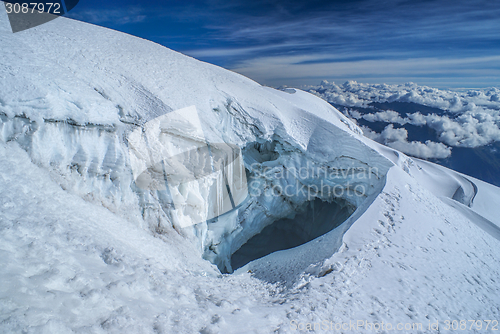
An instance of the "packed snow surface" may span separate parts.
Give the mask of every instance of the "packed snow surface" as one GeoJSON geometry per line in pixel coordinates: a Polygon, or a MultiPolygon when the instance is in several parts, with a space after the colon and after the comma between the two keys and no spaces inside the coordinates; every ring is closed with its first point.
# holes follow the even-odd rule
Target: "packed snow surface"
{"type": "MultiPolygon", "coordinates": [[[[262,86],[242,76],[196,60],[150,42],[102,28],[62,18],[22,33],[12,34],[5,13],[0,16],[0,254],[0,328],[3,333],[277,333],[328,329],[334,332],[336,324],[358,324],[342,332],[378,332],[359,323],[410,324],[416,328],[406,332],[426,332],[430,322],[438,322],[443,331],[446,320],[500,320],[499,188],[425,161],[413,159],[364,137],[360,129],[331,105],[309,93],[294,89],[281,91],[262,86]],[[130,135],[153,121],[187,107],[197,111],[204,138],[195,140],[232,145],[240,149],[248,186],[248,196],[215,219],[185,225],[177,222],[192,209],[177,203],[202,203],[217,200],[212,193],[201,193],[200,183],[176,183],[172,188],[145,189],[138,183],[131,164],[130,135]]],[[[187,131],[167,132],[173,143],[183,143],[187,131]]],[[[196,164],[195,156],[187,155],[188,162],[196,164]]],[[[485,332],[474,326],[468,332],[485,332]]]]}

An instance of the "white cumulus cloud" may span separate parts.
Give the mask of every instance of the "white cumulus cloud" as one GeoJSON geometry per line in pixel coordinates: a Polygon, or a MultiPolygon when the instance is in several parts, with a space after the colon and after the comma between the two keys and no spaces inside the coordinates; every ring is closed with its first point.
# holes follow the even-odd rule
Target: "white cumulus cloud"
{"type": "Polygon", "coordinates": [[[424,143],[417,141],[408,142],[408,133],[406,129],[402,128],[394,128],[393,124],[389,124],[380,134],[373,131],[366,127],[362,127],[365,136],[390,147],[398,150],[406,154],[416,157],[426,159],[434,158],[441,159],[451,156],[452,150],[451,148],[444,144],[435,142],[429,140],[424,143]]]}
{"type": "Polygon", "coordinates": [[[374,122],[378,121],[390,123],[397,123],[402,125],[406,123],[404,119],[402,118],[398,112],[391,110],[387,110],[385,111],[379,112],[372,114],[366,114],[362,116],[362,118],[370,122],[374,122]]]}
{"type": "Polygon", "coordinates": [[[351,110],[347,115],[357,119],[361,118],[370,122],[383,122],[401,125],[410,124],[418,126],[426,126],[436,131],[439,139],[444,144],[455,147],[466,147],[473,148],[500,141],[500,89],[496,88],[479,89],[462,91],[443,90],[409,83],[402,85],[372,84],[365,84],[349,81],[341,85],[324,81],[318,86],[311,86],[309,90],[330,102],[352,107],[370,107],[371,102],[410,102],[444,110],[442,114],[431,114],[425,115],[419,112],[409,114],[404,118],[397,112],[392,110],[380,111],[362,115],[351,110]]]}

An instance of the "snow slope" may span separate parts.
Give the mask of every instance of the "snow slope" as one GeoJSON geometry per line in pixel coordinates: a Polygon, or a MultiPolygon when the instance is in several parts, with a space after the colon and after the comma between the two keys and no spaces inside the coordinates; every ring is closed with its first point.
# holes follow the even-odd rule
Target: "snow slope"
{"type": "MultiPolygon", "coordinates": [[[[62,18],[30,30],[12,35],[4,12],[0,16],[0,188],[0,282],[0,330],[6,333],[283,333],[305,328],[308,323],[362,321],[392,323],[423,323],[423,329],[406,332],[425,332],[429,321],[484,319],[500,319],[498,239],[500,189],[439,166],[411,158],[363,137],[359,128],[326,102],[301,90],[278,91],[258,84],[242,76],[193,59],[150,42],[102,28],[62,18]],[[214,220],[184,228],[176,225],[167,192],[142,190],[135,184],[128,153],[127,135],[158,116],[189,106],[196,106],[207,142],[236,144],[242,151],[249,181],[261,193],[250,195],[240,207],[214,220]],[[267,227],[287,219],[306,232],[314,217],[326,217],[345,211],[351,216],[318,225],[323,234],[295,248],[279,251],[248,263],[232,273],[232,254],[267,227]],[[291,174],[278,179],[277,172],[303,169],[353,172],[320,176],[291,174]],[[360,186],[364,192],[334,194],[309,191],[324,184],[344,190],[360,186]],[[308,189],[306,195],[297,191],[295,197],[271,193],[276,186],[308,189]]],[[[195,187],[177,188],[182,197],[199,196],[195,187]]],[[[361,327],[343,332],[378,332],[361,327]]]]}

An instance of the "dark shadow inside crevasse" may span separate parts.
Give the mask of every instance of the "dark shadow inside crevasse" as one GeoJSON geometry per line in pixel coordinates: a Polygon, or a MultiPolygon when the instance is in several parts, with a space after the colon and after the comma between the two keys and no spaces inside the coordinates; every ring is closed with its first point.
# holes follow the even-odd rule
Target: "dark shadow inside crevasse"
{"type": "Polygon", "coordinates": [[[316,199],[303,205],[293,218],[286,218],[278,220],[267,226],[258,234],[254,236],[249,240],[232,255],[231,260],[231,265],[234,271],[252,261],[277,251],[284,250],[299,246],[327,233],[340,225],[357,209],[342,199],[338,199],[334,202],[326,202],[319,199],[316,199]]]}
{"type": "Polygon", "coordinates": [[[250,164],[257,162],[258,163],[275,160],[279,158],[279,154],[276,150],[277,141],[268,141],[266,142],[255,142],[249,143],[246,147],[242,149],[244,157],[246,162],[250,164]]]}

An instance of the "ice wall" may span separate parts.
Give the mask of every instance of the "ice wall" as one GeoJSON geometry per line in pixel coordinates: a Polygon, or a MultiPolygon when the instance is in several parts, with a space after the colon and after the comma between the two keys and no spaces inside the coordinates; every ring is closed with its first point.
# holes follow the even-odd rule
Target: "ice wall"
{"type": "MultiPolygon", "coordinates": [[[[330,124],[318,126],[310,137],[306,148],[280,128],[264,137],[255,128],[240,124],[231,128],[218,128],[224,132],[254,139],[243,143],[241,149],[248,180],[249,197],[239,200],[237,208],[210,220],[191,224],[176,225],[176,213],[171,192],[183,192],[184,197],[195,196],[202,198],[208,203],[217,201],[216,194],[202,194],[197,192],[197,188],[181,189],[182,183],[176,183],[172,189],[144,189],[136,185],[131,166],[127,136],[141,127],[129,124],[110,126],[88,124],[83,126],[66,121],[43,120],[42,122],[19,116],[9,117],[1,114],[0,135],[3,142],[16,141],[30,154],[34,162],[51,170],[53,177],[64,188],[129,219],[133,219],[156,233],[162,233],[175,228],[195,245],[206,259],[217,265],[222,272],[232,272],[231,256],[253,237],[274,223],[287,220],[295,222],[290,229],[300,228],[307,230],[319,229],[322,233],[312,232],[302,241],[307,242],[339,225],[369,196],[380,189],[383,178],[391,164],[385,159],[346,132],[330,124]],[[335,212],[337,207],[344,210],[339,218],[324,225],[308,225],[306,208],[315,203],[323,203],[335,212]],[[237,133],[242,127],[248,133],[237,133]]],[[[217,114],[221,119],[218,126],[226,127],[226,120],[234,117],[227,107],[217,109],[217,114]]]]}
{"type": "MultiPolygon", "coordinates": [[[[56,25],[46,24],[23,34],[15,34],[0,29],[1,52],[4,66],[0,66],[0,140],[4,143],[15,142],[28,152],[33,162],[50,170],[52,178],[64,189],[136,223],[157,234],[179,233],[198,250],[202,256],[218,266],[221,271],[232,272],[231,256],[249,240],[268,226],[283,219],[293,219],[313,202],[330,203],[356,209],[372,194],[377,192],[391,163],[365,143],[359,128],[325,101],[299,90],[280,91],[266,87],[235,73],[201,62],[145,40],[72,20],[60,19],[56,25]],[[188,199],[199,207],[209,208],[218,193],[196,191],[202,188],[179,181],[170,189],[143,189],[136,182],[130,158],[130,134],[141,130],[148,122],[193,105],[198,112],[205,140],[209,143],[220,143],[240,150],[251,195],[233,200],[236,208],[206,221],[184,224],[176,223],[176,204],[188,199]],[[321,191],[325,186],[332,191],[321,191]]],[[[187,161],[193,161],[199,150],[191,150],[187,161]]],[[[237,171],[228,169],[226,176],[237,171]]]]}
{"type": "Polygon", "coordinates": [[[316,135],[311,137],[308,148],[304,149],[291,139],[286,140],[276,134],[267,140],[259,140],[247,143],[242,150],[245,161],[250,196],[237,211],[223,216],[208,224],[205,240],[204,257],[216,264],[222,272],[230,272],[244,264],[246,260],[266,255],[273,251],[294,247],[327,233],[340,225],[359,208],[364,211],[363,204],[367,198],[381,190],[384,183],[384,177],[391,165],[387,160],[342,130],[327,127],[331,140],[330,144],[321,143],[320,139],[326,129],[317,128],[316,135]],[[247,242],[261,233],[262,240],[250,242],[256,247],[252,253],[247,242]],[[288,239],[280,241],[273,237],[277,229],[284,231],[283,238],[288,239]],[[268,248],[264,243],[273,242],[268,248]],[[295,238],[296,233],[300,233],[300,237],[295,238]],[[233,268],[232,260],[237,262],[233,268]]]}

